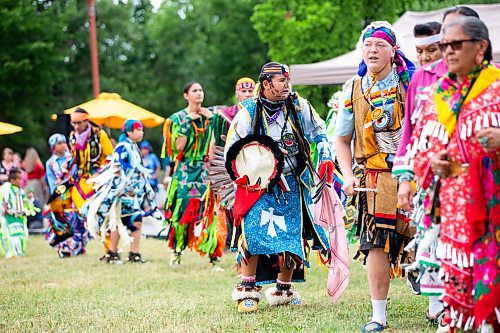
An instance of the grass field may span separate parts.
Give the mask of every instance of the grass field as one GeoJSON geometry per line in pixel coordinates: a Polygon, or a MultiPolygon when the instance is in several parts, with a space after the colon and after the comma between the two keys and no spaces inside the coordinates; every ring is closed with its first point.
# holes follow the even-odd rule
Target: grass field
{"type": "MultiPolygon", "coordinates": [[[[209,266],[207,259],[191,252],[186,253],[182,267],[174,271],[168,268],[168,254],[165,242],[154,239],[146,239],[142,246],[142,253],[149,261],[145,264],[126,264],[119,266],[107,265],[97,259],[103,250],[97,241],[89,243],[87,255],[60,260],[41,236],[31,236],[28,241],[26,258],[0,259],[0,332],[248,332],[359,332],[359,328],[369,317],[370,310],[366,274],[359,262],[352,262],[350,286],[337,305],[329,303],[325,290],[327,271],[313,263],[306,284],[295,284],[309,305],[299,310],[286,307],[270,307],[264,300],[258,313],[242,315],[238,314],[230,297],[231,290],[238,281],[233,268],[234,254],[226,255],[221,262],[224,272],[213,272],[209,266]]],[[[427,298],[413,295],[403,281],[395,280],[391,285],[388,320],[390,328],[386,332],[435,332],[434,328],[428,325],[424,317],[427,298]]]]}

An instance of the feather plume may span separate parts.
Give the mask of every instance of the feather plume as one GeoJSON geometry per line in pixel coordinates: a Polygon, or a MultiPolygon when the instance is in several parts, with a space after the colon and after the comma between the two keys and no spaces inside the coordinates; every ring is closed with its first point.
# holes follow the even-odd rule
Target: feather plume
{"type": "Polygon", "coordinates": [[[225,206],[227,210],[230,209],[234,206],[235,190],[234,184],[227,171],[225,165],[224,148],[219,146],[214,146],[211,152],[210,157],[208,169],[208,180],[210,181],[212,189],[214,190],[216,194],[220,196],[221,200],[221,205],[225,206]]]}

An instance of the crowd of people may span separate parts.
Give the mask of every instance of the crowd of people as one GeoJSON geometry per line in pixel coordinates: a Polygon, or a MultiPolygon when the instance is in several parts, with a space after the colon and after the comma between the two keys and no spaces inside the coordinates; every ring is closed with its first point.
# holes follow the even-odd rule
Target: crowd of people
{"type": "Polygon", "coordinates": [[[143,123],[132,118],[125,121],[118,142],[114,147],[105,131],[93,123],[87,111],[78,107],[71,115],[73,130],[67,139],[63,134],[53,134],[48,141],[52,154],[44,167],[34,148],[29,148],[23,161],[9,148],[4,148],[0,170],[1,249],[7,257],[25,254],[28,219],[40,218],[42,202],[48,203],[43,215],[47,222],[46,239],[62,258],[84,254],[88,241],[93,238],[103,241],[103,262],[121,265],[120,247],[130,245],[127,262],[146,263],[140,252],[141,226],[148,218],[165,223],[171,269],[179,267],[186,248],[206,256],[214,270],[222,270],[217,264],[227,246],[237,252],[237,266],[242,279],[231,292],[239,312],[256,312],[264,297],[270,305],[306,306],[306,302],[292,283],[304,282],[312,250],[317,251],[322,263],[328,266],[336,254],[333,243],[347,244],[345,234],[332,232],[339,218],[356,220],[348,227],[359,243],[355,258],[360,258],[366,268],[372,312],[370,320],[360,328],[362,332],[382,332],[387,326],[387,303],[391,278],[406,277],[413,292],[430,298],[424,317],[437,326],[437,332],[473,331],[490,332],[500,331],[500,148],[500,70],[492,61],[492,49],[487,28],[473,9],[461,6],[446,10],[442,22],[419,23],[413,31],[420,70],[401,52],[398,32],[386,21],[371,22],[361,33],[357,47],[363,53],[357,74],[345,83],[325,124],[311,104],[291,88],[289,66],[272,61],[261,67],[257,82],[245,76],[234,85],[237,104],[214,112],[203,106],[204,92],[200,82],[188,82],[183,91],[186,107],[170,116],[164,124],[162,158],[166,158],[166,199],[163,207],[156,204],[161,164],[150,143],[143,140],[143,123]],[[346,215],[341,204],[346,205],[355,212],[346,215]],[[263,284],[275,284],[263,293],[263,284]]]}

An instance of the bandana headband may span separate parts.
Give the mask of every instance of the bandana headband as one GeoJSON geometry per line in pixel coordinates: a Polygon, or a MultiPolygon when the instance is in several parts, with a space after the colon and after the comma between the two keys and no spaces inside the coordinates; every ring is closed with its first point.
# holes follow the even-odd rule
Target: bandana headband
{"type": "Polygon", "coordinates": [[[247,89],[254,89],[255,87],[255,82],[253,79],[246,77],[242,78],[240,78],[237,82],[235,88],[236,90],[247,89]]]}
{"type": "Polygon", "coordinates": [[[138,120],[133,119],[129,119],[127,120],[126,120],[122,127],[122,132],[127,133],[127,132],[131,132],[136,129],[142,129],[143,127],[142,123],[138,120]]]}
{"type": "Polygon", "coordinates": [[[423,37],[415,37],[414,40],[416,46],[422,46],[440,42],[440,34],[437,34],[435,35],[423,37]]]}
{"type": "Polygon", "coordinates": [[[120,136],[118,141],[121,142],[127,139],[127,133],[130,132],[134,131],[136,129],[141,129],[143,128],[143,124],[138,120],[134,119],[127,119],[124,123],[122,127],[122,133],[120,136]]]}
{"type": "Polygon", "coordinates": [[[85,112],[77,111],[75,111],[71,114],[70,119],[71,117],[71,122],[81,122],[89,119],[89,114],[85,112]]]}
{"type": "Polygon", "coordinates": [[[377,38],[382,39],[388,42],[393,47],[397,45],[396,42],[396,38],[395,33],[391,30],[385,27],[382,27],[378,28],[372,28],[367,30],[363,36],[363,41],[368,38],[372,37],[373,38],[377,38]]]}
{"type": "Polygon", "coordinates": [[[270,75],[277,74],[281,74],[285,76],[285,77],[289,77],[290,75],[289,68],[287,65],[283,64],[273,64],[269,65],[264,65],[264,66],[261,71],[261,75],[264,74],[270,75]]]}
{"type": "MultiPolygon", "coordinates": [[[[406,57],[402,51],[398,49],[395,53],[393,61],[396,67],[396,70],[405,90],[407,90],[412,76],[415,70],[415,65],[406,57]]],[[[370,26],[364,33],[362,39],[364,42],[366,38],[374,37],[372,38],[378,38],[388,42],[391,46],[395,46],[400,47],[397,43],[396,36],[394,31],[384,26],[376,27],[370,26]]],[[[358,72],[358,76],[364,76],[367,72],[368,69],[366,64],[363,59],[359,65],[358,72]]]]}

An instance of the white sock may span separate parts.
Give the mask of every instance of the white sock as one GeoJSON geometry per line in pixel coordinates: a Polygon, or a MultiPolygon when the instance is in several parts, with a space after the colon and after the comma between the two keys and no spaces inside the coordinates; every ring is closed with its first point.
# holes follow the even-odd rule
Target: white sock
{"type": "Polygon", "coordinates": [[[372,298],[371,302],[372,306],[372,321],[375,321],[380,323],[384,325],[386,325],[386,313],[387,299],[383,300],[373,300],[372,298]]]}
{"type": "Polygon", "coordinates": [[[443,303],[439,300],[439,296],[429,296],[429,315],[433,317],[435,317],[439,312],[443,310],[443,303]]]}

